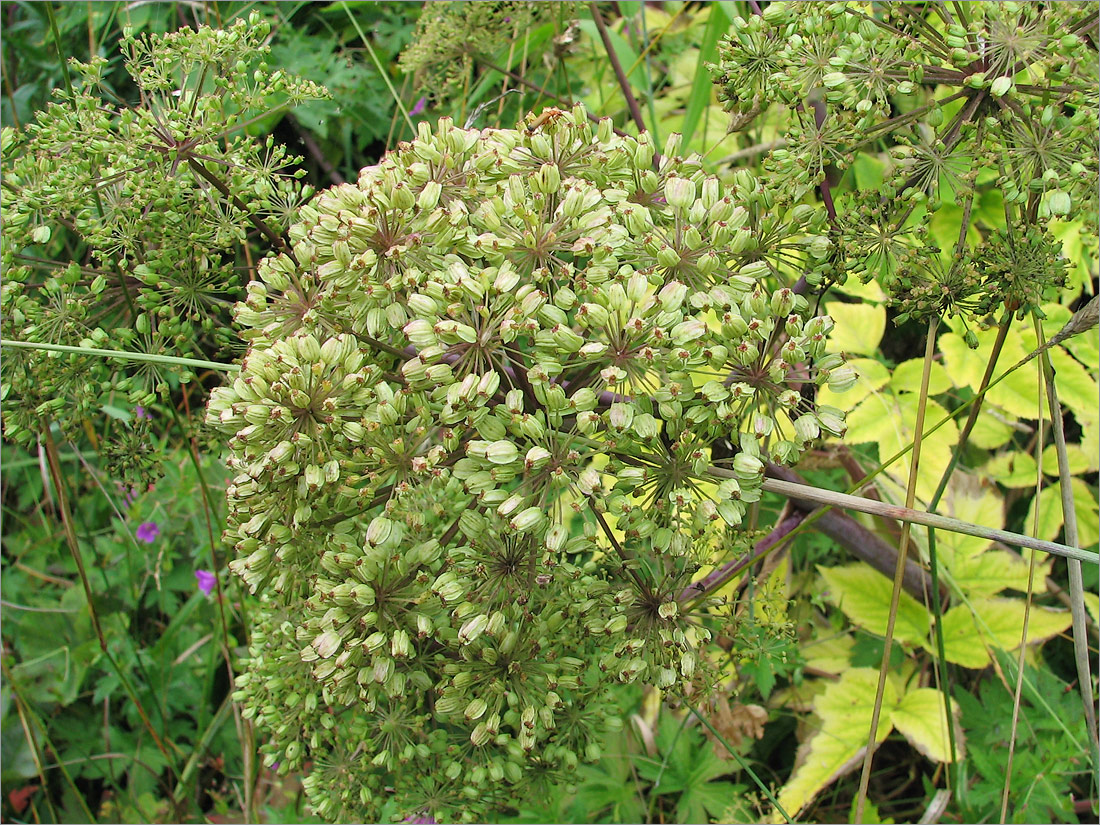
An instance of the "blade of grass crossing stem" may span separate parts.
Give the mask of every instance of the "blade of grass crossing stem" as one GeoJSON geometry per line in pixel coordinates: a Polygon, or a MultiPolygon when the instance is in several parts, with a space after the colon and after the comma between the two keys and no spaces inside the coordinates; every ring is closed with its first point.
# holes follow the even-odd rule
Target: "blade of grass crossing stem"
{"type": "Polygon", "coordinates": [[[27,349],[114,358],[124,361],[147,362],[169,366],[178,366],[227,372],[240,372],[240,366],[236,364],[227,364],[199,359],[95,348],[90,348],[34,342],[28,342],[5,339],[0,341],[0,347],[27,349]]]}
{"type": "MultiPolygon", "coordinates": [[[[895,624],[900,601],[911,528],[911,523],[907,522],[903,526],[900,540],[884,646],[870,728],[868,745],[864,758],[856,802],[855,823],[862,823],[876,741],[876,735],[884,696],[885,684],[889,669],[889,664],[895,624]]],[[[934,355],[938,318],[934,316],[929,320],[919,400],[914,430],[915,434],[906,493],[906,507],[912,509],[915,502],[915,495],[931,369],[934,355]]]]}
{"type": "Polygon", "coordinates": [[[103,654],[107,659],[157,747],[165,758],[173,775],[172,758],[163,740],[156,730],[129,680],[111,653],[99,621],[90,584],[79,547],[57,456],[58,452],[47,422],[43,424],[43,435],[50,474],[53,483],[62,520],[63,532],[81,580],[88,606],[92,626],[103,654]]]}
{"type": "Polygon", "coordinates": [[[415,136],[416,129],[406,108],[400,96],[393,85],[392,81],[375,52],[368,37],[364,33],[345,1],[341,0],[341,6],[364,45],[376,68],[383,79],[393,99],[410,129],[411,133],[415,136]]]}
{"type": "Polygon", "coordinates": [[[708,21],[704,30],[699,56],[682,125],[683,146],[685,153],[689,151],[690,142],[702,116],[710,104],[713,88],[709,71],[706,66],[706,62],[716,62],[718,53],[718,41],[727,32],[731,22],[730,14],[724,2],[715,2],[710,5],[708,21]]]}
{"type": "MultiPolygon", "coordinates": [[[[999,823],[1004,825],[1006,820],[1018,726],[1020,702],[1022,693],[1028,631],[1033,596],[1036,553],[1033,549],[1029,555],[1028,581],[1021,632],[1020,648],[1017,664],[1018,670],[1014,690],[1010,734],[1001,801],[999,823]]],[[[1036,459],[1036,472],[1035,497],[1039,496],[1043,483],[1042,456],[1044,436],[1043,428],[1044,416],[1044,387],[1042,363],[1037,365],[1038,391],[1038,404],[1035,447],[1036,459]]],[[[1036,506],[1031,532],[1038,533],[1040,512],[1036,506]]]]}
{"type": "MultiPolygon", "coordinates": [[[[1094,709],[1085,617],[1084,589],[1080,562],[1071,559],[1067,561],[1070,590],[1074,649],[1080,691],[1092,744],[1094,767],[1100,763],[1100,750],[1098,740],[1097,721],[1094,709]]],[[[1080,545],[1063,422],[1054,379],[1054,372],[1048,353],[1044,351],[1041,356],[1042,375],[1047,387],[1047,396],[1058,461],[1061,501],[1063,512],[1065,544],[1075,547],[1080,545]]],[[[1034,320],[1038,343],[1043,344],[1043,333],[1037,315],[1034,320]]]]}
{"type": "Polygon", "coordinates": [[[723,736],[711,723],[707,718],[703,715],[681,694],[676,694],[685,705],[726,749],[743,770],[747,773],[757,787],[778,813],[782,816],[786,823],[793,823],[794,821],[767,786],[752,769],[744,759],[726,740],[723,736]]]}
{"type": "MultiPolygon", "coordinates": [[[[984,400],[985,390],[989,387],[1014,316],[1013,311],[1006,311],[1003,316],[977,392],[965,423],[947,466],[928,505],[928,510],[934,513],[944,493],[976,423],[984,400]]],[[[945,642],[943,636],[942,605],[939,587],[939,568],[935,528],[928,527],[929,573],[932,587],[931,598],[934,617],[934,638],[938,654],[934,664],[939,690],[943,694],[946,708],[951,708],[951,668],[946,659],[945,642]]],[[[949,712],[947,733],[951,760],[945,767],[949,786],[953,786],[952,778],[957,779],[957,745],[949,712]]]]}

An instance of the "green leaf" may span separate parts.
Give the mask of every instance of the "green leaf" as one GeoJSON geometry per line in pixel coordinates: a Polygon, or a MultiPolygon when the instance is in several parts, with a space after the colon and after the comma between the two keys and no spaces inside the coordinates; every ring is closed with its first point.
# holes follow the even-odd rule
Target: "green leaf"
{"type": "MultiPolygon", "coordinates": [[[[890,580],[863,562],[841,567],[822,567],[818,568],[827,585],[826,598],[841,608],[852,622],[880,636],[885,637],[892,591],[892,584],[890,580]]],[[[921,645],[927,636],[930,626],[928,613],[911,595],[901,592],[894,633],[895,640],[915,645],[921,645]]]]}
{"type": "MultiPolygon", "coordinates": [[[[1025,605],[1025,601],[1017,599],[971,599],[969,603],[953,606],[943,617],[945,656],[948,661],[970,668],[983,668],[991,664],[990,645],[1009,651],[1019,648],[1025,605]]],[[[1036,643],[1066,630],[1072,621],[1068,611],[1058,611],[1033,605],[1030,611],[1028,633],[1028,643],[1036,643]]],[[[929,645],[929,650],[934,653],[934,645],[929,645]]]]}

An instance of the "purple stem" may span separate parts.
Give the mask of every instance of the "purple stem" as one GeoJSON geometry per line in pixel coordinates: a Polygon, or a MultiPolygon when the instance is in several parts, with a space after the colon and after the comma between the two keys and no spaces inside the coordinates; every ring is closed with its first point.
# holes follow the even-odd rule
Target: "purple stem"
{"type": "Polygon", "coordinates": [[[731,561],[712,572],[702,579],[686,587],[680,594],[677,600],[683,602],[699,597],[719,588],[736,575],[757,561],[781,543],[805,518],[805,512],[798,512],[783,519],[774,526],[770,533],[758,541],[749,553],[731,561]]]}

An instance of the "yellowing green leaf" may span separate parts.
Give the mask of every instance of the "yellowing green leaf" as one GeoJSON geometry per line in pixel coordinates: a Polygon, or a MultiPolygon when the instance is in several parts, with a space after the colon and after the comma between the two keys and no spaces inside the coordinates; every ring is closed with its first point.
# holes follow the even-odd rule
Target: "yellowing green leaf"
{"type": "MultiPolygon", "coordinates": [[[[1074,444],[1067,444],[1066,449],[1070,474],[1077,475],[1086,473],[1093,469],[1093,461],[1080,445],[1074,444]]],[[[1051,476],[1059,476],[1059,471],[1057,451],[1055,444],[1049,444],[1042,454],[1042,468],[1044,473],[1051,476]]],[[[1031,482],[1034,484],[1034,477],[1031,482]]]]}
{"type": "MultiPolygon", "coordinates": [[[[998,491],[990,485],[983,485],[977,479],[955,473],[940,511],[957,519],[993,529],[1002,529],[1004,524],[1003,500],[998,491]]],[[[952,532],[944,531],[939,543],[960,555],[977,555],[989,546],[990,540],[952,532]]]]}
{"type": "MultiPolygon", "coordinates": [[[[897,365],[890,381],[890,386],[897,392],[919,392],[921,384],[923,371],[923,359],[918,358],[905,361],[897,365]]],[[[929,394],[934,395],[945,392],[952,388],[952,382],[946,371],[940,364],[933,362],[930,370],[929,381],[929,394]]]]}
{"type": "MultiPolygon", "coordinates": [[[[1018,555],[1005,550],[989,549],[980,555],[944,560],[944,565],[948,567],[955,582],[968,597],[990,597],[1008,588],[1022,592],[1026,592],[1029,573],[1029,563],[1018,555]]],[[[1049,571],[1050,560],[1038,559],[1033,591],[1037,593],[1047,592],[1045,577],[1049,571]]],[[[937,536],[947,536],[947,532],[937,532],[937,536]]]]}
{"type": "MultiPolygon", "coordinates": [[[[1035,511],[1039,511],[1039,527],[1035,534],[1039,539],[1054,540],[1058,536],[1063,524],[1063,514],[1061,502],[1060,484],[1056,483],[1042,490],[1040,494],[1032,499],[1025,526],[1029,533],[1034,525],[1035,511]]],[[[1071,483],[1073,494],[1074,509],[1077,519],[1079,545],[1087,548],[1097,543],[1100,532],[1100,514],[1098,510],[1096,493],[1080,478],[1072,478],[1071,483]]]]}
{"type": "MultiPolygon", "coordinates": [[[[953,332],[941,335],[936,343],[944,355],[944,366],[957,387],[969,387],[975,390],[979,385],[991,352],[996,330],[976,331],[980,347],[973,351],[967,346],[961,335],[953,332]]],[[[1013,372],[989,390],[986,396],[986,402],[1001,408],[1010,414],[1020,418],[1035,419],[1038,408],[1037,375],[1034,369],[1022,368],[1013,372]]],[[[998,363],[1006,367],[1022,359],[1027,353],[1021,344],[1019,336],[1009,335],[998,363]]]]}
{"type": "Polygon", "coordinates": [[[942,693],[932,688],[917,688],[906,693],[891,712],[891,720],[895,726],[915,748],[928,758],[940,762],[951,762],[947,727],[949,723],[947,711],[942,693]]]}
{"type": "MultiPolygon", "coordinates": [[[[983,668],[991,662],[989,647],[994,646],[1010,651],[1019,647],[1025,606],[1023,599],[971,599],[969,605],[963,604],[953,607],[943,617],[945,656],[949,661],[971,668],[983,668]]],[[[1072,620],[1068,611],[1058,611],[1033,605],[1029,615],[1028,643],[1037,642],[1064,631],[1072,620]]]]}
{"type": "Polygon", "coordinates": [[[817,399],[819,403],[836,407],[847,412],[855,408],[858,403],[885,385],[890,379],[890,371],[881,362],[867,357],[848,360],[848,365],[853,368],[857,375],[857,383],[845,392],[839,393],[834,392],[825,385],[819,388],[817,399]]]}
{"type": "MultiPolygon", "coordinates": [[[[805,806],[823,789],[856,766],[867,745],[878,679],[877,671],[870,668],[853,668],[844,672],[836,682],[829,684],[815,702],[814,709],[822,724],[818,733],[800,747],[796,762],[798,766],[779,793],[778,800],[788,814],[795,819],[805,806]]],[[[897,703],[897,691],[888,679],[883,700],[883,710],[876,733],[876,742],[884,740],[892,728],[891,711],[897,703]]],[[[780,821],[775,812],[772,821],[780,821]]]]}
{"type": "Polygon", "coordinates": [[[1084,601],[1087,610],[1092,617],[1094,622],[1100,622],[1100,595],[1088,592],[1083,593],[1084,601]]]}
{"type": "Polygon", "coordinates": [[[1059,401],[1078,416],[1097,417],[1097,400],[1100,393],[1097,382],[1082,365],[1060,347],[1054,347],[1049,350],[1050,361],[1055,372],[1055,380],[1059,401]]]}
{"type": "Polygon", "coordinates": [[[1011,417],[999,414],[994,415],[988,410],[983,410],[976,422],[970,435],[969,442],[975,446],[984,449],[994,449],[1007,443],[1015,432],[1010,423],[1011,417]]]}
{"type": "MultiPolygon", "coordinates": [[[[912,443],[919,400],[917,394],[907,393],[897,396],[884,393],[868,398],[847,417],[848,431],[846,438],[849,442],[877,442],[880,462],[887,460],[912,443]]],[[[922,449],[922,458],[918,473],[917,496],[923,501],[929,500],[934,492],[941,474],[948,464],[958,437],[957,425],[950,419],[946,424],[924,438],[922,449]]],[[[908,480],[909,459],[906,457],[891,464],[887,472],[903,488],[908,480]]],[[[925,429],[947,416],[946,410],[936,402],[928,400],[925,429]]]]}
{"type": "Polygon", "coordinates": [[[885,330],[886,314],[884,306],[865,303],[847,303],[832,301],[827,304],[827,311],[837,324],[830,334],[829,347],[830,352],[854,353],[872,355],[876,352],[885,330]]]}
{"type": "Polygon", "coordinates": [[[993,457],[982,467],[982,474],[992,481],[1009,488],[1026,488],[1035,486],[1037,474],[1037,469],[1034,457],[1028,453],[1014,451],[1003,453],[993,457]]]}
{"type": "Polygon", "coordinates": [[[803,646],[802,651],[806,666],[825,673],[840,674],[849,667],[851,652],[855,642],[851,634],[844,635],[835,635],[812,641],[803,646]]]}
{"type": "MultiPolygon", "coordinates": [[[[862,562],[841,567],[822,567],[818,568],[827,585],[826,597],[840,608],[852,622],[879,636],[885,637],[892,592],[892,581],[862,562]]],[[[894,633],[895,640],[920,645],[926,639],[930,626],[928,612],[907,593],[901,592],[894,633]]]]}

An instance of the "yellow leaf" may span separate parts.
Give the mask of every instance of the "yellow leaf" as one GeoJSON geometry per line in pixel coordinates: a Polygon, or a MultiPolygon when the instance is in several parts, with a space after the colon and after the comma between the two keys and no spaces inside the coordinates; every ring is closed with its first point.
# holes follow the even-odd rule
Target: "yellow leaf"
{"type": "Polygon", "coordinates": [[[1000,454],[990,459],[984,466],[981,471],[984,476],[992,481],[1009,488],[1026,488],[1035,486],[1037,475],[1037,467],[1034,457],[1028,453],[1013,451],[1000,454]]]}
{"type": "Polygon", "coordinates": [[[1007,443],[1016,431],[1010,424],[1011,418],[986,409],[979,416],[973,428],[968,442],[983,449],[994,449],[1007,443]]]}
{"type": "MultiPolygon", "coordinates": [[[[964,604],[953,607],[943,617],[945,656],[949,661],[971,668],[983,668],[991,662],[989,647],[994,646],[1010,651],[1019,648],[1025,604],[1023,599],[971,599],[969,605],[964,604]]],[[[1063,631],[1071,624],[1069,611],[1058,611],[1033,605],[1029,615],[1028,643],[1041,641],[1063,631]]],[[[927,648],[934,653],[934,645],[927,648]]]]}
{"type": "MultiPolygon", "coordinates": [[[[897,396],[885,393],[868,398],[847,417],[848,431],[846,440],[853,443],[873,441],[878,444],[879,460],[884,462],[912,443],[919,399],[916,394],[908,393],[897,396]]],[[[952,451],[958,439],[957,425],[952,419],[924,438],[917,483],[917,497],[924,501],[929,500],[937,487],[940,476],[949,463],[952,451]]],[[[886,472],[904,489],[908,478],[909,460],[908,455],[892,464],[886,472]]],[[[930,399],[927,403],[925,429],[947,415],[946,409],[930,399]]]]}
{"type": "MultiPolygon", "coordinates": [[[[1063,513],[1061,501],[1060,484],[1055,483],[1041,491],[1038,497],[1033,497],[1025,524],[1025,529],[1030,533],[1033,527],[1037,507],[1039,514],[1038,529],[1035,534],[1039,539],[1052,540],[1057,539],[1063,524],[1063,513]]],[[[1074,510],[1077,518],[1079,546],[1087,548],[1096,544],[1100,535],[1100,514],[1098,510],[1096,494],[1081,478],[1074,478],[1070,480],[1073,493],[1074,510]]]]}
{"type": "MultiPolygon", "coordinates": [[[[990,356],[996,330],[976,331],[980,348],[971,351],[959,333],[945,333],[938,338],[937,344],[944,356],[944,366],[957,387],[968,387],[975,389],[980,386],[981,379],[990,356]]],[[[1013,372],[989,390],[985,397],[987,403],[994,405],[1019,418],[1035,419],[1038,408],[1037,375],[1034,369],[1024,368],[1013,372]]],[[[1020,360],[1027,354],[1018,337],[1009,335],[998,363],[1007,366],[1020,360]]]]}
{"type": "MultiPolygon", "coordinates": [[[[827,585],[826,597],[840,608],[852,622],[879,636],[885,637],[892,592],[892,581],[863,562],[841,567],[818,567],[827,585]]],[[[930,626],[928,612],[911,595],[901,592],[894,632],[894,640],[920,645],[926,639],[930,626]]]]}
{"type": "MultiPolygon", "coordinates": [[[[1080,445],[1072,444],[1067,444],[1066,449],[1070,475],[1078,475],[1086,473],[1092,468],[1089,456],[1080,445]]],[[[1049,444],[1042,453],[1042,468],[1044,473],[1055,477],[1059,475],[1059,469],[1056,444],[1049,444]]],[[[1034,475],[1031,482],[1034,484],[1034,475]]]]}
{"type": "Polygon", "coordinates": [[[865,303],[845,303],[837,301],[832,301],[827,303],[827,312],[837,324],[830,334],[828,348],[830,352],[856,353],[870,355],[875,353],[885,331],[886,315],[884,306],[865,303]]]}
{"type": "MultiPolygon", "coordinates": [[[[933,688],[917,688],[906,693],[891,713],[891,720],[895,726],[915,748],[928,758],[940,762],[951,762],[947,725],[949,721],[943,694],[933,688]]],[[[957,737],[956,745],[959,749],[962,741],[957,737]]]]}
{"type": "MultiPolygon", "coordinates": [[[[890,385],[896,392],[919,392],[922,378],[924,361],[920,358],[905,361],[897,365],[893,372],[890,385]]],[[[939,363],[933,362],[930,372],[929,394],[936,395],[947,391],[952,388],[953,384],[945,369],[939,363]]]]}
{"type": "MultiPolygon", "coordinates": [[[[815,702],[814,709],[822,724],[818,733],[800,747],[796,761],[797,767],[779,794],[778,801],[791,817],[796,818],[805,806],[823,789],[857,765],[867,745],[879,673],[872,668],[853,668],[844,672],[836,682],[829,684],[815,702]]],[[[882,742],[892,729],[890,710],[897,704],[897,691],[888,679],[883,699],[883,710],[876,733],[876,742],[882,742]]],[[[775,811],[772,821],[781,821],[775,811]]]]}
{"type": "Polygon", "coordinates": [[[885,385],[890,379],[890,371],[881,362],[868,358],[848,359],[848,365],[853,368],[857,376],[856,385],[841,393],[834,392],[824,385],[818,389],[817,399],[818,403],[837,407],[847,412],[855,408],[858,403],[885,385]]]}

